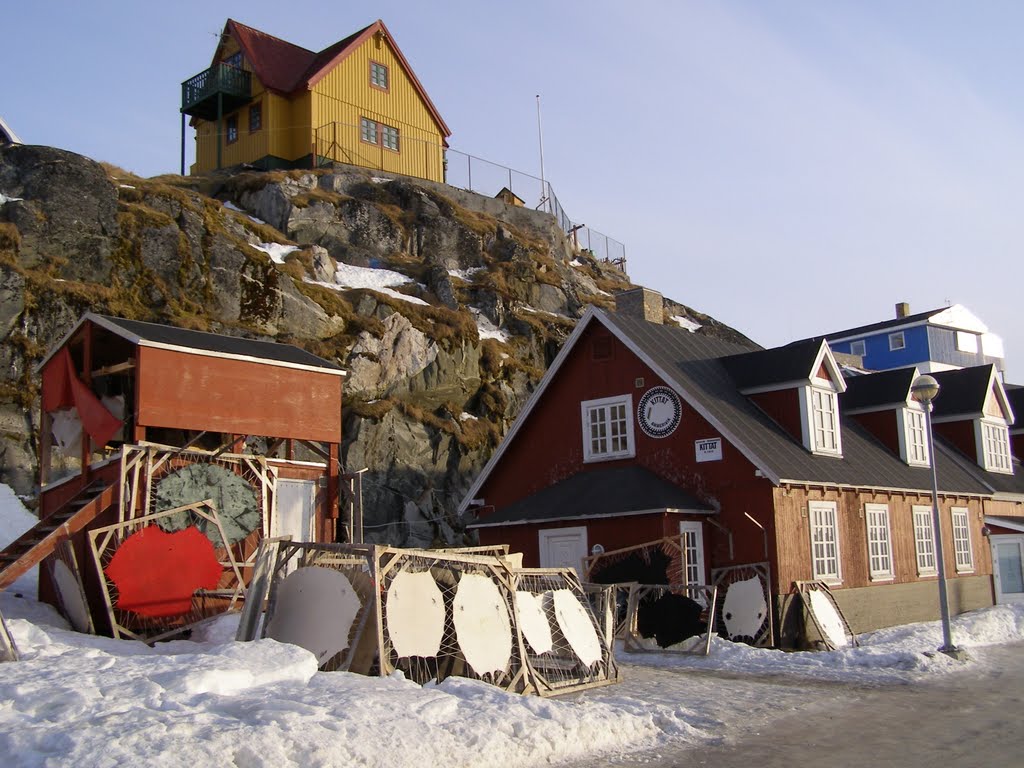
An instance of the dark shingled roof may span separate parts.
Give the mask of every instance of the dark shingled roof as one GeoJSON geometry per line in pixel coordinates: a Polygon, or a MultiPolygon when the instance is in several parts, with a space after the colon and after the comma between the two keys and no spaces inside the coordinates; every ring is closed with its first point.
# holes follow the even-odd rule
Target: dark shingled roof
{"type": "Polygon", "coordinates": [[[971,473],[996,493],[1019,494],[1024,496],[1024,469],[1019,459],[1012,457],[1011,462],[1013,474],[988,471],[976,463],[973,457],[966,456],[940,436],[935,436],[936,447],[947,451],[967,471],[971,473]]]}
{"type": "Polygon", "coordinates": [[[714,512],[712,507],[645,468],[633,465],[583,471],[511,504],[486,517],[482,522],[473,527],[546,521],[626,515],[646,511],[677,510],[691,512],[714,512]]]}
{"type": "Polygon", "coordinates": [[[183,329],[161,324],[137,321],[102,315],[92,316],[122,330],[126,336],[145,341],[218,353],[242,356],[283,363],[335,370],[342,370],[339,366],[293,345],[234,337],[211,333],[183,329]]]}
{"type": "MultiPolygon", "coordinates": [[[[596,310],[595,314],[640,351],[692,405],[722,431],[724,437],[748,456],[755,465],[780,480],[865,487],[930,490],[930,468],[909,466],[852,419],[842,419],[842,438],[843,454],[841,458],[816,455],[807,450],[740,392],[721,358],[753,351],[750,346],[727,342],[681,329],[596,310]]],[[[937,452],[937,471],[941,490],[968,493],[987,493],[987,487],[940,448],[937,452]]]]}
{"type": "Polygon", "coordinates": [[[940,390],[933,402],[933,417],[938,418],[963,414],[982,414],[994,373],[994,366],[989,364],[967,368],[936,372],[931,374],[939,384],[940,390]]]}
{"type": "Polygon", "coordinates": [[[910,389],[915,376],[916,368],[901,368],[861,375],[850,376],[845,378],[847,389],[840,396],[840,408],[849,412],[857,409],[890,406],[896,407],[905,403],[910,395],[910,389]]]}
{"type": "Polygon", "coordinates": [[[723,358],[722,362],[740,390],[746,390],[800,380],[808,379],[816,372],[812,369],[821,347],[821,341],[811,340],[777,348],[757,350],[723,358]]]}

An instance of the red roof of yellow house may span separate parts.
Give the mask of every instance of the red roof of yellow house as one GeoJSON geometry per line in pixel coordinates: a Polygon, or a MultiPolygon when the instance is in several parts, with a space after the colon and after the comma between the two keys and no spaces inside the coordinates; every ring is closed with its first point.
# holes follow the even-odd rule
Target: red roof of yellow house
{"type": "MultiPolygon", "coordinates": [[[[419,95],[445,137],[452,134],[381,19],[316,53],[230,19],[225,26],[225,34],[230,34],[237,40],[254,72],[266,89],[283,94],[290,94],[302,89],[310,89],[368,38],[379,32],[388,40],[419,95]]],[[[214,57],[214,64],[218,58],[219,50],[214,57]]]]}

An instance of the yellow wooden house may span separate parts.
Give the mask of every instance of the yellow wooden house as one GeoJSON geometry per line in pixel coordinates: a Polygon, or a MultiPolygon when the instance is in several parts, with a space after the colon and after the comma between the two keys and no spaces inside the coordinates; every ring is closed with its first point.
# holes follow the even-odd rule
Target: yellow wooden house
{"type": "Polygon", "coordinates": [[[186,118],[195,129],[196,157],[190,173],[200,174],[245,163],[265,169],[321,166],[333,161],[444,182],[444,151],[450,131],[381,19],[317,53],[228,19],[209,68],[182,83],[182,171],[184,175],[186,118]]]}

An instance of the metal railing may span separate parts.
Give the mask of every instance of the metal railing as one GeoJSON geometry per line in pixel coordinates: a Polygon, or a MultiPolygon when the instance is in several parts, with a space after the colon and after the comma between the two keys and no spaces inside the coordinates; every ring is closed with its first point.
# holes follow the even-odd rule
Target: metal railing
{"type": "Polygon", "coordinates": [[[579,248],[587,250],[596,258],[617,265],[625,271],[626,257],[624,244],[593,228],[573,222],[558,199],[550,182],[533,175],[427,140],[401,135],[399,149],[401,154],[361,140],[360,127],[333,121],[314,131],[313,162],[317,167],[333,161],[436,180],[440,179],[449,186],[483,195],[494,197],[504,188],[520,199],[526,207],[551,213],[561,228],[579,248]],[[409,162],[403,163],[401,157],[409,158],[409,162]]]}
{"type": "Polygon", "coordinates": [[[199,73],[182,83],[182,111],[186,111],[208,98],[220,92],[233,97],[248,98],[251,94],[251,72],[226,64],[220,63],[199,73]]]}

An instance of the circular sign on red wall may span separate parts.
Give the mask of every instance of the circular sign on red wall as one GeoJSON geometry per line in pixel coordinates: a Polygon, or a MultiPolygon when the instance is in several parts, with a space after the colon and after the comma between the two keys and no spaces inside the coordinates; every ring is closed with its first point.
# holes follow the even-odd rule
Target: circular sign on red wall
{"type": "Polygon", "coordinates": [[[647,435],[654,438],[664,438],[673,433],[680,423],[681,415],[681,403],[679,397],[673,389],[665,386],[655,386],[644,393],[639,402],[637,416],[642,431],[647,435]]]}

